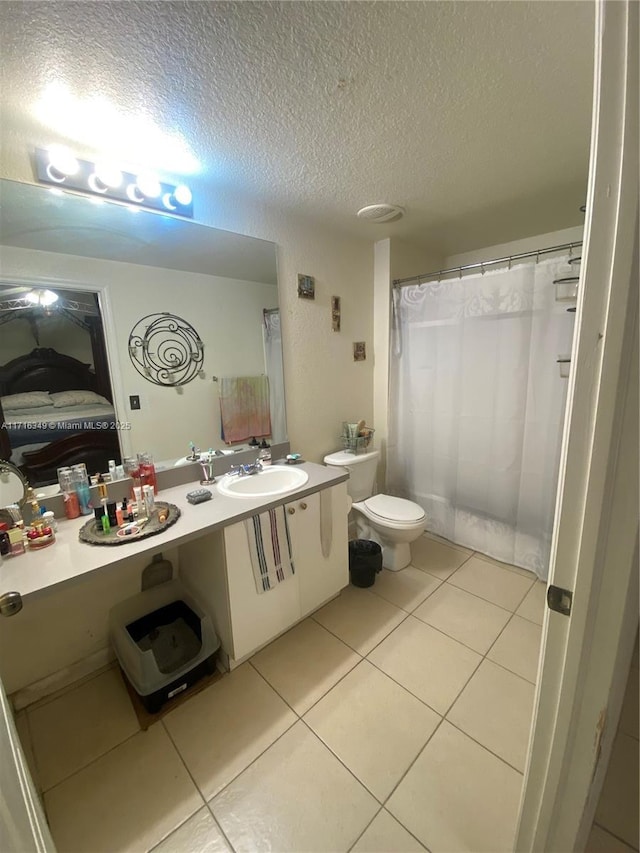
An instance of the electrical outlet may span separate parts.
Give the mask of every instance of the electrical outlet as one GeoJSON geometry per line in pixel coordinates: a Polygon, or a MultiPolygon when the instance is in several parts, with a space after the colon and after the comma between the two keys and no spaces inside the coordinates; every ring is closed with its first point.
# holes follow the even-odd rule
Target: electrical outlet
{"type": "Polygon", "coordinates": [[[133,410],[138,410],[141,408],[140,395],[130,395],[129,398],[130,408],[133,412],[133,410]]]}

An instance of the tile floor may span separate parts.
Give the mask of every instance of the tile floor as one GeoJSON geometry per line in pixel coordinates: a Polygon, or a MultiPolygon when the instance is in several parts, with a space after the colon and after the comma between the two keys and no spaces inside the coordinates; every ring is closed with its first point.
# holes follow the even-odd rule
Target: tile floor
{"type": "Polygon", "coordinates": [[[112,668],[52,699],[31,707],[18,718],[19,727],[59,853],[154,850],[158,853],[214,853],[218,851],[339,851],[399,853],[413,852],[511,851],[533,704],[545,587],[530,574],[424,535],[412,549],[412,566],[399,573],[383,572],[369,591],[352,587],[219,681],[141,733],[118,672],[112,668]]]}

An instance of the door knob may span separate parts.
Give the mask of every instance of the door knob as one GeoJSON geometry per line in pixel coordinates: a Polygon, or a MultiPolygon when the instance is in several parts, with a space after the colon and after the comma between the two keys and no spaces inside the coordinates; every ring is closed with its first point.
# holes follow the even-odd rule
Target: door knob
{"type": "Polygon", "coordinates": [[[307,508],[307,504],[305,502],[301,502],[300,504],[300,508],[301,510],[305,510],[307,508]]]}
{"type": "Polygon", "coordinates": [[[0,614],[3,616],[11,616],[20,611],[23,605],[22,599],[20,593],[15,591],[11,591],[0,596],[0,614]]]}
{"type": "Polygon", "coordinates": [[[289,514],[294,514],[295,512],[295,508],[293,507],[288,507],[288,510],[287,510],[289,514]]]}

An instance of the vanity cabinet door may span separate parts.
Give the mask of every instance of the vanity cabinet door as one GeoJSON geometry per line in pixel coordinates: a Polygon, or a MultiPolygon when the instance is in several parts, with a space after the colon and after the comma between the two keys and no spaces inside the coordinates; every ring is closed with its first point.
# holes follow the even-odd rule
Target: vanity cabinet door
{"type": "Polygon", "coordinates": [[[300,618],[300,610],[297,575],[288,578],[269,591],[259,594],[256,588],[251,562],[245,522],[239,522],[224,529],[225,555],[233,647],[232,657],[236,660],[243,658],[265,644],[292,625],[300,618]]]}
{"type": "Polygon", "coordinates": [[[346,484],[339,484],[322,491],[291,502],[287,504],[287,517],[289,521],[300,597],[300,617],[305,616],[316,609],[346,586],[349,581],[348,568],[347,495],[346,484]]]}

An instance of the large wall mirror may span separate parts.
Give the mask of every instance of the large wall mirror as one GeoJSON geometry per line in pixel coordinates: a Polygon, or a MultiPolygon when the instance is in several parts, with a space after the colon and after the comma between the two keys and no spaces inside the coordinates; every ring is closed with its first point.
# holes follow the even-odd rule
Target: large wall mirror
{"type": "Polygon", "coordinates": [[[203,450],[243,446],[256,433],[269,433],[269,441],[287,440],[275,244],[163,215],[2,179],[0,225],[0,400],[3,423],[0,455],[20,465],[35,458],[53,460],[53,468],[32,479],[51,482],[60,446],[65,450],[64,463],[87,460],[89,469],[102,470],[105,459],[147,450],[159,461],[179,460],[188,454],[190,441],[203,450]],[[157,385],[138,371],[130,355],[130,332],[144,317],[165,312],[183,319],[197,332],[205,351],[201,370],[185,385],[157,385]],[[250,404],[241,398],[248,385],[250,404]]]}

